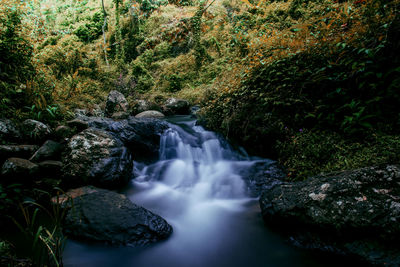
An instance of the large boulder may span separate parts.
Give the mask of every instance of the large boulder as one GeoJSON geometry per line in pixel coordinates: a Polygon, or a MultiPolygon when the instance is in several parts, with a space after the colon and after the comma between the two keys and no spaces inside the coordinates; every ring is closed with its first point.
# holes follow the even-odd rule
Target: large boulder
{"type": "Polygon", "coordinates": [[[124,145],[132,151],[134,160],[150,162],[156,160],[158,156],[160,140],[160,137],[165,130],[169,128],[168,123],[159,119],[149,118],[140,118],[130,117],[125,120],[115,121],[109,118],[87,117],[82,116],[78,118],[87,121],[90,127],[101,129],[108,132],[124,143],[124,145]]]}
{"type": "Polygon", "coordinates": [[[136,115],[135,118],[158,118],[160,119],[165,117],[166,116],[162,113],[158,111],[154,110],[146,110],[148,111],[144,111],[136,115]]]}
{"type": "Polygon", "coordinates": [[[131,177],[132,169],[133,165],[130,153],[120,140],[103,130],[93,128],[89,128],[71,138],[67,146],[66,152],[63,158],[63,172],[65,176],[65,182],[69,185],[81,185],[90,184],[108,188],[116,188],[127,184],[131,177]]]}
{"type": "Polygon", "coordinates": [[[109,93],[106,103],[105,114],[105,116],[110,117],[115,113],[118,112],[127,112],[129,107],[129,105],[123,94],[118,91],[114,90],[109,93]]]}
{"type": "Polygon", "coordinates": [[[48,140],[38,149],[30,159],[30,161],[34,162],[38,162],[48,160],[60,160],[61,158],[61,154],[64,146],[57,142],[50,140],[48,140]]]}
{"type": "Polygon", "coordinates": [[[383,167],[372,167],[313,177],[305,181],[293,183],[283,183],[264,191],[260,199],[260,204],[264,221],[272,226],[278,226],[286,232],[299,237],[299,242],[306,247],[321,248],[334,247],[334,250],[357,255],[373,263],[382,264],[400,264],[400,249],[393,250],[393,246],[400,238],[400,167],[395,164],[383,167]]]}
{"type": "Polygon", "coordinates": [[[124,120],[114,124],[110,129],[111,132],[118,136],[118,137],[132,152],[135,160],[143,161],[147,161],[149,162],[158,159],[159,148],[160,142],[160,137],[165,130],[168,129],[168,124],[165,122],[157,119],[147,118],[138,119],[131,116],[128,120],[124,120]]]}
{"type": "Polygon", "coordinates": [[[190,103],[186,100],[182,99],[171,98],[167,99],[162,108],[164,114],[169,115],[186,115],[190,114],[190,103]]]}
{"type": "Polygon", "coordinates": [[[64,229],[65,233],[69,236],[81,240],[103,242],[115,245],[128,245],[140,246],[149,244],[169,237],[172,232],[172,227],[161,217],[141,207],[134,204],[123,195],[111,191],[90,187],[86,187],[70,194],[73,199],[73,204],[66,217],[64,229]]]}
{"type": "Polygon", "coordinates": [[[8,119],[0,119],[0,143],[4,142],[13,141],[18,141],[20,138],[21,140],[21,134],[17,127],[17,126],[15,123],[8,119]]]}
{"type": "Polygon", "coordinates": [[[35,152],[35,151],[39,149],[39,146],[35,145],[0,145],[0,164],[2,164],[6,159],[11,158],[20,158],[29,159],[35,152]]]}
{"type": "Polygon", "coordinates": [[[22,128],[23,134],[26,139],[35,141],[40,142],[44,141],[45,140],[51,135],[52,131],[50,127],[43,123],[35,120],[30,119],[26,119],[22,124],[22,128]]]}

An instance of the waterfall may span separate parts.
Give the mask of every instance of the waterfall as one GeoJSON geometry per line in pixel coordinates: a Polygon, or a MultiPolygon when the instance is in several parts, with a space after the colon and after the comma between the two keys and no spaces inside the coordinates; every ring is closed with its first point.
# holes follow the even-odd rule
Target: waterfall
{"type": "Polygon", "coordinates": [[[159,160],[151,165],[135,162],[131,186],[125,193],[131,201],[160,215],[172,225],[174,231],[171,237],[165,241],[143,248],[126,247],[122,248],[85,244],[69,240],[64,257],[65,266],[83,267],[106,267],[110,266],[129,267],[206,267],[238,267],[247,266],[251,267],[278,266],[327,266],[328,260],[316,261],[314,256],[286,245],[281,238],[267,229],[261,218],[257,198],[249,195],[249,188],[253,184],[247,178],[252,174],[256,176],[268,170],[271,160],[250,157],[243,151],[235,151],[222,137],[195,124],[195,120],[187,116],[175,118],[169,129],[164,132],[160,139],[159,160]]]}

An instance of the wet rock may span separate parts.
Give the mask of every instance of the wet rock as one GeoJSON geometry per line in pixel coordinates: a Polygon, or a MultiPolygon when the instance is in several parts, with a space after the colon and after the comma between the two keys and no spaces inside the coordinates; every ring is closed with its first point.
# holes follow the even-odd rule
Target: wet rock
{"type": "Polygon", "coordinates": [[[129,117],[129,113],[125,112],[116,112],[112,114],[111,118],[115,120],[120,120],[127,119],[129,117]]]}
{"type": "Polygon", "coordinates": [[[48,160],[57,160],[61,159],[61,154],[63,150],[63,146],[59,143],[51,140],[48,140],[38,149],[30,159],[30,161],[34,162],[38,162],[48,160]]]}
{"type": "Polygon", "coordinates": [[[45,140],[50,136],[52,132],[50,128],[50,127],[43,123],[35,120],[30,119],[26,119],[22,124],[22,128],[24,137],[29,140],[32,140],[37,142],[41,142],[45,140]]]}
{"type": "Polygon", "coordinates": [[[104,242],[115,245],[125,245],[127,244],[137,246],[145,245],[168,238],[172,232],[172,227],[161,217],[141,207],[134,204],[123,195],[110,191],[91,187],[84,190],[80,190],[80,194],[75,194],[73,201],[73,206],[68,213],[66,217],[64,231],[69,236],[81,240],[104,242]]]}
{"type": "Polygon", "coordinates": [[[123,94],[115,90],[114,90],[109,93],[106,103],[105,114],[105,116],[110,117],[115,113],[118,112],[128,112],[129,105],[123,94]]]}
{"type": "Polygon", "coordinates": [[[148,111],[144,111],[136,115],[135,118],[164,118],[165,116],[165,115],[158,111],[152,110],[146,110],[148,111]]]}
{"type": "Polygon", "coordinates": [[[260,196],[261,192],[265,190],[269,189],[276,185],[281,184],[284,179],[286,178],[286,174],[282,167],[275,161],[262,159],[264,160],[253,161],[251,166],[243,169],[238,172],[242,176],[248,187],[248,192],[251,196],[256,197],[260,196]]]}
{"type": "Polygon", "coordinates": [[[67,150],[63,158],[63,172],[65,176],[65,183],[71,186],[91,184],[107,188],[115,188],[123,186],[127,184],[131,177],[132,167],[132,161],[130,153],[120,140],[103,130],[93,128],[89,128],[71,138],[67,146],[67,150]]]}
{"type": "Polygon", "coordinates": [[[186,115],[190,114],[190,103],[186,100],[173,98],[169,98],[164,104],[162,108],[164,114],[169,115],[186,115]]]}
{"type": "Polygon", "coordinates": [[[129,148],[132,153],[135,160],[150,162],[155,160],[158,156],[159,147],[161,134],[167,129],[169,128],[168,124],[164,121],[158,119],[148,118],[139,118],[130,117],[126,120],[115,121],[109,118],[87,117],[80,117],[80,119],[87,121],[90,127],[101,129],[108,132],[123,142],[126,147],[129,148]]]}
{"type": "Polygon", "coordinates": [[[37,174],[39,168],[38,165],[37,165],[33,163],[28,160],[19,158],[8,158],[4,163],[1,170],[1,174],[5,177],[12,180],[17,181],[15,180],[31,181],[33,176],[37,174]]]}
{"type": "Polygon", "coordinates": [[[35,145],[0,145],[0,164],[2,164],[6,159],[11,158],[20,158],[29,159],[35,152],[35,151],[39,149],[39,146],[35,145]]]}
{"type": "Polygon", "coordinates": [[[0,119],[0,144],[3,140],[3,142],[13,141],[17,141],[21,139],[21,134],[16,124],[10,120],[8,119],[0,119]]]}
{"type": "MultiPolygon", "coordinates": [[[[385,245],[396,241],[400,236],[400,167],[395,164],[382,167],[372,167],[312,177],[305,181],[293,183],[283,183],[264,191],[260,199],[260,204],[264,221],[273,226],[277,226],[295,236],[303,236],[298,233],[311,233],[310,236],[314,235],[327,244],[326,246],[332,246],[347,253],[358,255],[375,264],[381,264],[392,261],[397,258],[397,264],[400,264],[400,250],[388,254],[382,249],[385,245]],[[381,254],[379,260],[370,255],[381,254]],[[364,246],[368,251],[362,250],[364,246]]],[[[307,238],[303,238],[303,243],[307,243],[307,238]]]]}
{"type": "Polygon", "coordinates": [[[160,141],[160,137],[163,132],[168,128],[168,124],[165,122],[157,119],[147,118],[138,119],[131,116],[129,119],[113,125],[114,126],[111,130],[132,152],[135,160],[145,161],[149,161],[156,160],[158,157],[160,141]]]}

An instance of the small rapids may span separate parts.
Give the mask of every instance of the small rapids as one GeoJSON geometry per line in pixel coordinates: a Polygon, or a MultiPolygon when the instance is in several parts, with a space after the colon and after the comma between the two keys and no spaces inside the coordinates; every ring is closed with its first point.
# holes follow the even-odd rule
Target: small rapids
{"type": "Polygon", "coordinates": [[[104,245],[82,243],[69,240],[64,253],[64,265],[82,267],[120,266],[133,267],[235,267],[244,266],[248,267],[281,266],[336,266],[331,257],[317,255],[290,247],[276,234],[268,230],[262,222],[257,198],[250,197],[248,185],[243,174],[258,162],[272,162],[266,159],[251,158],[243,151],[238,152],[232,149],[228,143],[217,135],[195,124],[196,121],[187,116],[181,116],[170,119],[170,128],[161,136],[159,158],[156,163],[148,165],[135,161],[134,178],[129,189],[125,193],[131,201],[152,211],[166,219],[172,226],[174,231],[171,237],[165,241],[146,247],[123,247],[117,248],[104,245]]]}

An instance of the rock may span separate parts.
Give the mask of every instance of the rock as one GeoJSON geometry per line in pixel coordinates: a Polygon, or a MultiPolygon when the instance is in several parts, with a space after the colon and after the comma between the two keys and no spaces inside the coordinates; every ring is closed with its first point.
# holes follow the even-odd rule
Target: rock
{"type": "Polygon", "coordinates": [[[132,151],[134,159],[136,160],[150,162],[158,159],[159,148],[160,142],[160,137],[163,132],[168,128],[168,124],[165,122],[157,119],[145,118],[139,119],[131,117],[127,120],[121,121],[113,126],[110,130],[132,151]]]}
{"type": "Polygon", "coordinates": [[[90,113],[89,112],[87,109],[78,109],[78,108],[74,110],[75,117],[76,116],[83,116],[81,115],[86,116],[90,113]]]}
{"type": "Polygon", "coordinates": [[[96,104],[94,105],[90,108],[89,113],[90,116],[99,117],[103,117],[104,115],[104,113],[99,105],[96,104]]]}
{"type": "MultiPolygon", "coordinates": [[[[372,167],[317,176],[301,182],[291,183],[283,183],[264,191],[260,199],[260,204],[264,221],[272,226],[276,225],[295,236],[305,236],[299,233],[311,233],[310,236],[317,236],[318,242],[325,243],[325,247],[334,247],[338,250],[357,255],[375,264],[397,261],[400,265],[400,249],[393,252],[393,248],[386,245],[396,241],[400,236],[400,167],[395,164],[382,167],[372,167]],[[377,259],[373,255],[380,255],[377,259]],[[386,251],[392,251],[390,255],[386,251]]],[[[313,243],[313,238],[301,238],[303,243],[313,243]]]]}
{"type": "Polygon", "coordinates": [[[8,119],[0,119],[0,144],[3,140],[3,142],[13,141],[17,141],[21,139],[21,134],[17,127],[17,126],[15,123],[8,119]]]}
{"type": "Polygon", "coordinates": [[[130,153],[120,140],[103,130],[93,128],[89,128],[71,138],[67,146],[67,150],[63,158],[63,172],[65,176],[65,183],[72,186],[90,184],[108,188],[115,188],[123,186],[127,184],[131,177],[132,169],[133,165],[130,153]]]}
{"type": "Polygon", "coordinates": [[[137,100],[134,106],[135,111],[138,113],[144,112],[145,111],[150,110],[153,104],[146,100],[137,100]]]}
{"type": "Polygon", "coordinates": [[[125,112],[116,112],[112,114],[111,118],[115,120],[120,120],[127,119],[129,117],[129,113],[125,112]]]}
{"type": "Polygon", "coordinates": [[[190,103],[187,101],[182,99],[170,98],[164,103],[164,104],[162,108],[163,109],[163,113],[167,115],[186,115],[190,114],[190,103]]]}
{"type": "Polygon", "coordinates": [[[147,110],[149,111],[144,111],[136,115],[135,118],[164,118],[165,116],[165,115],[158,111],[152,110],[147,110]]]}
{"type": "Polygon", "coordinates": [[[26,119],[22,124],[23,133],[25,138],[39,142],[41,142],[45,140],[51,135],[52,131],[51,131],[50,127],[41,122],[34,120],[30,119],[26,119]]]}
{"type": "Polygon", "coordinates": [[[39,168],[38,165],[37,165],[33,163],[28,160],[19,158],[8,158],[4,163],[1,170],[1,174],[5,177],[9,178],[13,180],[18,180],[20,179],[26,181],[31,181],[33,176],[37,174],[39,168]]]}
{"type": "Polygon", "coordinates": [[[69,127],[77,129],[78,132],[80,132],[88,128],[89,128],[89,126],[87,122],[78,118],[76,118],[72,120],[67,122],[67,124],[69,127]]]}
{"type": "Polygon", "coordinates": [[[63,194],[52,197],[51,200],[52,203],[58,205],[62,205],[63,208],[71,208],[73,205],[73,201],[78,197],[84,195],[93,193],[98,192],[99,188],[97,188],[93,186],[83,186],[85,187],[81,187],[69,190],[69,191],[63,194]]]}
{"type": "Polygon", "coordinates": [[[61,177],[63,164],[59,161],[47,160],[37,164],[39,167],[39,176],[42,178],[49,178],[58,179],[61,177]]]}
{"type": "Polygon", "coordinates": [[[55,129],[54,133],[57,140],[62,141],[66,140],[72,137],[72,136],[77,132],[68,126],[62,125],[60,126],[59,126],[55,129]]]}
{"type": "Polygon", "coordinates": [[[36,145],[0,145],[0,164],[2,164],[6,159],[11,158],[22,158],[26,159],[30,158],[39,147],[36,145]]]}
{"type": "Polygon", "coordinates": [[[123,94],[115,90],[114,90],[109,93],[106,103],[105,116],[110,117],[115,113],[118,112],[128,112],[128,109],[129,105],[123,94]]]}
{"type": "Polygon", "coordinates": [[[146,245],[161,240],[165,239],[171,235],[172,231],[172,227],[161,217],[141,207],[134,204],[123,195],[110,191],[91,187],[80,191],[74,198],[72,207],[66,217],[64,229],[67,235],[76,239],[100,242],[104,242],[115,245],[130,245],[139,246],[146,245]]]}
{"type": "Polygon", "coordinates": [[[87,121],[90,127],[97,128],[109,132],[123,142],[126,147],[130,149],[135,160],[140,161],[152,162],[158,158],[158,154],[160,142],[160,136],[165,130],[169,128],[168,123],[165,122],[158,119],[148,118],[139,118],[130,117],[126,120],[117,121],[107,118],[80,117],[80,119],[87,121]]]}
{"type": "Polygon", "coordinates": [[[193,105],[190,109],[190,114],[194,117],[196,117],[198,112],[200,111],[200,106],[196,105],[194,107],[193,105]]]}
{"type": "Polygon", "coordinates": [[[248,188],[248,193],[253,197],[259,197],[262,191],[269,189],[278,184],[281,184],[286,177],[285,171],[280,167],[276,161],[265,159],[261,159],[263,160],[252,161],[251,166],[245,165],[245,168],[239,169],[239,173],[245,182],[248,188]]]}
{"type": "Polygon", "coordinates": [[[48,140],[39,148],[29,160],[33,162],[38,162],[48,160],[57,160],[61,159],[61,154],[63,150],[63,146],[59,143],[51,140],[48,140]]]}

